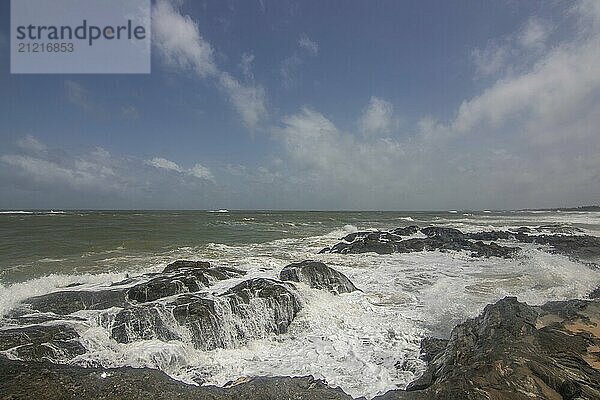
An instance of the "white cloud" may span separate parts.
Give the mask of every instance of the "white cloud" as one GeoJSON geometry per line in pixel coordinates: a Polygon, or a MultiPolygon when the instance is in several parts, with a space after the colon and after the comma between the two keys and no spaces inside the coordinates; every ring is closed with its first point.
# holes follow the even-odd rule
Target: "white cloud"
{"type": "MultiPolygon", "coordinates": [[[[528,59],[514,58],[513,52],[500,63],[503,74],[477,95],[463,101],[453,118],[445,123],[425,116],[412,131],[399,132],[393,121],[393,107],[380,99],[372,98],[359,121],[360,135],[342,131],[324,115],[308,107],[282,119],[282,126],[275,131],[289,161],[292,177],[309,197],[337,208],[467,208],[538,207],[597,202],[600,197],[600,138],[600,63],[600,6],[575,6],[575,12],[586,11],[586,15],[579,15],[574,38],[548,46],[542,36],[526,43],[536,48],[528,59]],[[386,133],[387,139],[372,133],[386,133]],[[598,14],[593,18],[588,13],[595,10],[598,14]]],[[[524,30],[510,36],[515,40],[524,30]]],[[[520,49],[526,44],[513,42],[520,49]]]]}
{"type": "Polygon", "coordinates": [[[395,128],[397,128],[398,120],[394,113],[393,104],[374,96],[372,96],[367,107],[364,110],[359,120],[359,125],[361,132],[366,135],[375,135],[388,134],[395,128]]]}
{"type": "Polygon", "coordinates": [[[520,45],[526,48],[540,48],[544,47],[547,40],[552,31],[552,26],[548,23],[537,18],[530,18],[518,37],[518,41],[520,45]]]}
{"type": "Polygon", "coordinates": [[[196,164],[187,172],[191,175],[197,178],[214,182],[214,177],[211,171],[206,167],[200,164],[196,164]]]}
{"type": "Polygon", "coordinates": [[[302,34],[300,38],[299,39],[298,44],[301,49],[303,49],[308,52],[309,55],[314,56],[318,55],[319,50],[319,46],[318,43],[310,39],[306,34],[302,34]]]}
{"type": "Polygon", "coordinates": [[[304,34],[300,36],[298,43],[298,49],[295,49],[291,55],[282,61],[279,71],[282,79],[282,83],[285,88],[290,88],[294,86],[296,82],[296,77],[299,67],[303,64],[306,55],[314,57],[318,55],[319,49],[319,45],[310,39],[304,34]]]}
{"type": "Polygon", "coordinates": [[[183,15],[168,1],[161,0],[156,2],[152,10],[153,44],[166,63],[174,67],[184,70],[192,70],[201,77],[215,75],[218,70],[213,58],[213,50],[210,44],[201,37],[197,23],[188,15],[183,15]]]}
{"type": "Polygon", "coordinates": [[[541,55],[554,28],[549,22],[536,17],[531,17],[525,23],[519,31],[506,35],[502,37],[489,40],[485,47],[473,49],[471,53],[471,57],[478,73],[483,76],[489,76],[508,75],[517,73],[521,73],[531,67],[532,63],[541,55]]]}
{"type": "Polygon", "coordinates": [[[27,135],[19,139],[16,141],[17,146],[24,150],[29,151],[36,153],[42,152],[46,150],[46,146],[31,135],[27,135]]]}
{"type": "Polygon", "coordinates": [[[195,164],[192,168],[186,169],[171,161],[160,157],[145,161],[131,156],[116,156],[101,148],[79,154],[73,154],[61,148],[49,148],[37,140],[35,146],[44,151],[32,152],[31,140],[11,154],[0,154],[0,204],[9,204],[16,201],[19,207],[47,207],[54,204],[64,207],[87,208],[211,208],[215,206],[219,195],[214,184],[207,185],[207,181],[214,183],[214,177],[211,171],[201,164],[195,164]],[[15,193],[21,193],[23,197],[15,197],[15,193]]]}
{"type": "Polygon", "coordinates": [[[213,182],[215,181],[212,172],[206,167],[198,163],[193,166],[192,168],[188,169],[183,168],[176,163],[170,160],[160,157],[156,157],[145,161],[146,164],[158,169],[162,169],[175,172],[186,175],[192,176],[196,178],[213,182]]]}
{"type": "Polygon", "coordinates": [[[147,164],[156,168],[170,170],[178,172],[183,172],[183,170],[179,165],[174,162],[164,158],[160,157],[156,157],[152,159],[145,162],[147,163],[147,164]]]}
{"type": "Polygon", "coordinates": [[[89,101],[88,94],[87,90],[83,86],[77,82],[70,80],[65,80],[64,85],[66,99],[71,103],[85,110],[90,110],[92,107],[89,101]]]}
{"type": "Polygon", "coordinates": [[[153,43],[158,50],[161,57],[168,65],[180,70],[194,73],[201,79],[210,79],[225,93],[247,127],[255,129],[266,115],[266,94],[264,88],[257,84],[246,85],[241,83],[230,74],[219,69],[214,59],[214,51],[210,43],[201,36],[197,23],[188,15],[183,15],[171,2],[164,0],[158,0],[153,8],[153,43]]]}
{"type": "Polygon", "coordinates": [[[253,73],[252,70],[252,65],[254,61],[255,57],[253,54],[249,53],[243,53],[241,59],[239,66],[242,71],[243,75],[248,79],[254,79],[253,73]]]}
{"type": "Polygon", "coordinates": [[[494,75],[502,71],[505,67],[511,55],[509,47],[503,44],[499,44],[492,40],[485,48],[481,49],[477,48],[472,51],[471,56],[478,72],[482,75],[486,76],[489,75],[494,75]]]}
{"type": "Polygon", "coordinates": [[[246,126],[250,128],[256,127],[267,115],[266,100],[266,94],[262,86],[246,86],[242,84],[228,73],[224,72],[220,75],[219,81],[221,87],[228,96],[235,109],[240,115],[246,126]]]}

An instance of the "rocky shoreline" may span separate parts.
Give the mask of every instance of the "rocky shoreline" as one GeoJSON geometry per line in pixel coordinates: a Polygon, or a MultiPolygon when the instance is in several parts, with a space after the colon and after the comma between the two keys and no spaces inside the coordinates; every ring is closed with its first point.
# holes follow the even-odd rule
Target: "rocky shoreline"
{"type": "MultiPolygon", "coordinates": [[[[120,344],[149,339],[165,341],[181,339],[182,332],[190,336],[194,347],[203,350],[241,346],[251,340],[284,333],[303,306],[303,299],[295,285],[301,283],[315,289],[341,294],[360,290],[345,275],[321,262],[309,260],[290,264],[282,269],[278,279],[244,277],[247,271],[201,261],[178,260],[168,265],[162,272],[117,282],[103,290],[84,290],[74,285],[65,290],[28,299],[4,319],[9,323],[0,332],[0,399],[42,398],[105,399],[154,397],[160,399],[351,399],[341,389],[328,387],[326,382],[308,377],[269,377],[241,378],[222,387],[186,385],[154,369],[103,368],[99,365],[81,365],[73,361],[86,351],[74,326],[83,322],[81,311],[100,310],[98,324],[107,330],[114,341],[120,344]],[[221,293],[212,292],[211,287],[229,279],[236,284],[221,293]]],[[[530,306],[508,297],[486,307],[480,316],[464,322],[453,329],[449,340],[426,338],[421,343],[422,357],[427,363],[427,370],[404,390],[391,390],[377,399],[600,399],[600,292],[599,288],[590,294],[590,299],[553,302],[540,306],[530,306]]],[[[547,249],[592,264],[600,255],[600,239],[562,226],[548,225],[535,228],[518,227],[512,230],[465,233],[453,228],[408,226],[386,231],[368,231],[348,234],[338,244],[320,251],[344,254],[371,252],[382,254],[422,251],[466,251],[472,257],[517,257],[523,244],[543,246],[547,249]]]]}

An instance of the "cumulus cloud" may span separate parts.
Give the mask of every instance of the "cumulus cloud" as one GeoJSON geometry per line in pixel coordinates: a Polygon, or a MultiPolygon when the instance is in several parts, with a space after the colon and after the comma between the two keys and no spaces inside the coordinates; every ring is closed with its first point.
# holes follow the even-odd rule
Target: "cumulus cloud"
{"type": "Polygon", "coordinates": [[[527,22],[522,31],[518,36],[518,43],[525,48],[540,48],[544,47],[548,38],[552,31],[552,26],[548,23],[537,18],[530,18],[527,22]]]}
{"type": "Polygon", "coordinates": [[[208,79],[219,87],[226,95],[246,126],[254,129],[267,116],[266,95],[264,88],[256,83],[246,84],[239,81],[229,73],[221,70],[217,65],[214,59],[214,51],[210,43],[201,36],[198,24],[188,15],[183,15],[177,6],[166,0],[160,0],[155,3],[152,10],[153,26],[153,43],[158,51],[161,58],[167,65],[177,70],[193,74],[201,79],[208,79]]]}
{"type": "Polygon", "coordinates": [[[164,158],[160,157],[157,157],[147,161],[147,164],[152,166],[156,168],[169,170],[179,172],[183,172],[183,170],[179,165],[174,162],[164,158]]]}
{"type": "Polygon", "coordinates": [[[359,119],[359,132],[344,132],[322,113],[307,107],[283,118],[275,132],[294,168],[294,176],[315,196],[335,207],[362,208],[478,208],[489,207],[504,208],[554,206],[562,204],[595,203],[600,196],[600,136],[597,128],[600,124],[600,56],[600,7],[584,1],[572,9],[578,23],[571,39],[547,45],[549,28],[540,33],[538,22],[530,22],[512,36],[515,49],[531,46],[539,50],[532,59],[514,59],[512,55],[501,61],[503,73],[478,94],[462,102],[454,116],[445,122],[426,116],[412,129],[401,131],[393,123],[392,105],[374,96],[359,119]]]}
{"type": "Polygon", "coordinates": [[[483,76],[492,76],[505,75],[524,72],[528,68],[530,68],[532,63],[536,61],[545,49],[550,36],[554,30],[554,26],[549,22],[535,16],[528,19],[518,31],[501,37],[489,40],[484,48],[475,48],[471,53],[472,59],[478,73],[483,76]]]}
{"type": "Polygon", "coordinates": [[[364,110],[360,118],[359,123],[360,130],[367,135],[374,135],[389,134],[393,129],[397,128],[398,120],[394,113],[394,108],[391,103],[377,97],[372,96],[367,107],[364,110]]]}
{"type": "Polygon", "coordinates": [[[98,148],[78,153],[72,153],[60,148],[50,148],[30,135],[18,140],[15,151],[0,154],[0,204],[13,204],[17,207],[35,208],[46,207],[56,204],[60,207],[89,208],[211,208],[218,204],[219,195],[214,189],[214,177],[210,169],[198,163],[186,170],[168,159],[157,157],[146,161],[130,156],[113,154],[102,148],[98,148]]]}

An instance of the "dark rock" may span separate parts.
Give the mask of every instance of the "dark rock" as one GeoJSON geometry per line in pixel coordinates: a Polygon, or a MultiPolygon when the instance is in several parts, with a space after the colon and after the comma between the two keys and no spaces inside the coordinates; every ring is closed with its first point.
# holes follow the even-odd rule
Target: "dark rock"
{"type": "Polygon", "coordinates": [[[347,242],[352,242],[357,238],[362,238],[366,237],[370,234],[375,233],[372,231],[358,231],[349,234],[345,236],[341,239],[347,242]]]}
{"type": "Polygon", "coordinates": [[[390,231],[394,234],[401,236],[409,236],[415,234],[419,231],[419,227],[415,225],[411,225],[411,226],[397,228],[390,231]]]}
{"type": "Polygon", "coordinates": [[[290,264],[283,268],[279,276],[282,281],[289,281],[302,282],[307,283],[310,287],[318,289],[325,289],[338,294],[351,292],[357,290],[353,283],[342,273],[331,268],[325,264],[317,261],[305,260],[305,261],[290,264]]]}
{"type": "Polygon", "coordinates": [[[531,235],[531,229],[522,227],[508,231],[488,231],[469,233],[462,233],[459,229],[432,226],[419,229],[427,238],[402,239],[402,234],[414,232],[417,227],[413,226],[399,228],[386,232],[359,232],[346,236],[345,240],[329,248],[323,249],[320,253],[327,252],[345,254],[354,254],[370,252],[381,254],[390,254],[396,252],[405,253],[419,251],[469,251],[472,257],[493,257],[512,258],[518,254],[519,248],[499,245],[493,241],[502,240],[550,246],[551,251],[573,257],[579,260],[593,264],[600,262],[600,237],[585,235],[568,235],[564,232],[580,231],[579,229],[557,225],[548,225],[537,228],[561,233],[552,235],[531,235]]]}
{"type": "Polygon", "coordinates": [[[78,340],[79,336],[75,330],[71,327],[63,324],[56,324],[54,325],[32,325],[24,327],[19,327],[0,330],[0,351],[5,351],[13,356],[26,361],[41,361],[45,359],[56,362],[64,362],[78,355],[85,353],[86,350],[78,340]]]}
{"type": "Polygon", "coordinates": [[[485,232],[469,233],[465,234],[465,237],[469,239],[481,241],[509,240],[514,238],[514,234],[504,231],[483,231],[485,232]]]}
{"type": "Polygon", "coordinates": [[[234,347],[243,344],[249,340],[265,337],[271,334],[280,334],[285,332],[301,307],[300,298],[292,284],[264,278],[257,278],[242,282],[220,295],[216,296],[205,293],[191,293],[181,294],[171,301],[160,303],[148,303],[127,308],[117,313],[113,321],[106,321],[105,325],[110,329],[115,340],[122,343],[126,343],[141,339],[153,339],[166,340],[179,339],[184,331],[191,333],[191,339],[197,348],[205,350],[234,347]]]}
{"type": "Polygon", "coordinates": [[[185,269],[196,268],[203,269],[207,269],[211,267],[210,262],[202,261],[178,260],[167,265],[163,271],[163,273],[168,273],[177,271],[183,268],[185,269]]]}
{"type": "Polygon", "coordinates": [[[545,225],[541,225],[534,229],[539,232],[547,232],[553,234],[566,234],[570,235],[583,232],[583,230],[577,227],[570,226],[566,225],[556,224],[549,224],[545,225]]]}
{"type": "Polygon", "coordinates": [[[432,337],[427,337],[422,340],[420,345],[421,351],[421,357],[424,361],[429,362],[445,349],[448,343],[447,339],[436,338],[432,337]]]}
{"type": "Polygon", "coordinates": [[[509,230],[516,233],[531,233],[532,231],[532,229],[528,227],[517,227],[519,228],[509,229],[509,230]]]}
{"type": "Polygon", "coordinates": [[[514,298],[506,298],[492,305],[488,305],[480,316],[463,323],[454,328],[445,349],[435,351],[423,376],[408,387],[411,391],[391,391],[375,399],[511,399],[522,400],[534,398],[600,399],[600,354],[597,350],[600,345],[600,302],[574,300],[563,302],[552,302],[540,307],[534,307],[519,302],[514,298]]]}
{"type": "Polygon", "coordinates": [[[124,290],[115,290],[85,291],[81,290],[79,291],[62,291],[34,297],[28,299],[23,303],[40,312],[50,312],[61,315],[66,315],[80,310],[91,309],[93,310],[106,309],[113,307],[122,307],[128,304],[124,290]]]}
{"type": "Polygon", "coordinates": [[[142,303],[151,301],[181,293],[195,292],[213,285],[216,281],[243,276],[246,272],[234,268],[221,266],[211,267],[210,263],[198,261],[177,261],[168,265],[160,276],[154,278],[148,281],[134,286],[129,289],[127,294],[129,299],[142,303]]]}
{"type": "Polygon", "coordinates": [[[599,287],[595,289],[587,296],[591,299],[599,299],[600,297],[600,287],[599,287]]]}
{"type": "Polygon", "coordinates": [[[15,400],[35,399],[88,400],[119,400],[124,399],[139,400],[143,399],[166,400],[235,400],[239,399],[268,400],[290,399],[299,400],[351,400],[352,398],[340,389],[329,387],[323,380],[317,380],[312,377],[263,377],[239,379],[224,388],[212,386],[193,386],[171,379],[161,371],[144,368],[131,368],[127,367],[106,369],[98,368],[87,368],[71,365],[59,365],[48,363],[28,363],[10,360],[0,356],[0,398],[15,400]]]}

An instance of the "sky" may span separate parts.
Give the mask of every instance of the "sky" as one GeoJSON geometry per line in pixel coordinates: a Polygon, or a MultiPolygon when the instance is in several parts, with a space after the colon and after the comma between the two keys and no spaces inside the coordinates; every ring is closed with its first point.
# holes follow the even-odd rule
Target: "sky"
{"type": "Polygon", "coordinates": [[[516,1],[294,1],[287,0],[193,1],[152,1],[152,73],[145,75],[10,75],[9,0],[0,1],[0,209],[283,209],[306,210],[418,210],[538,208],[600,204],[600,1],[516,1]]]}

